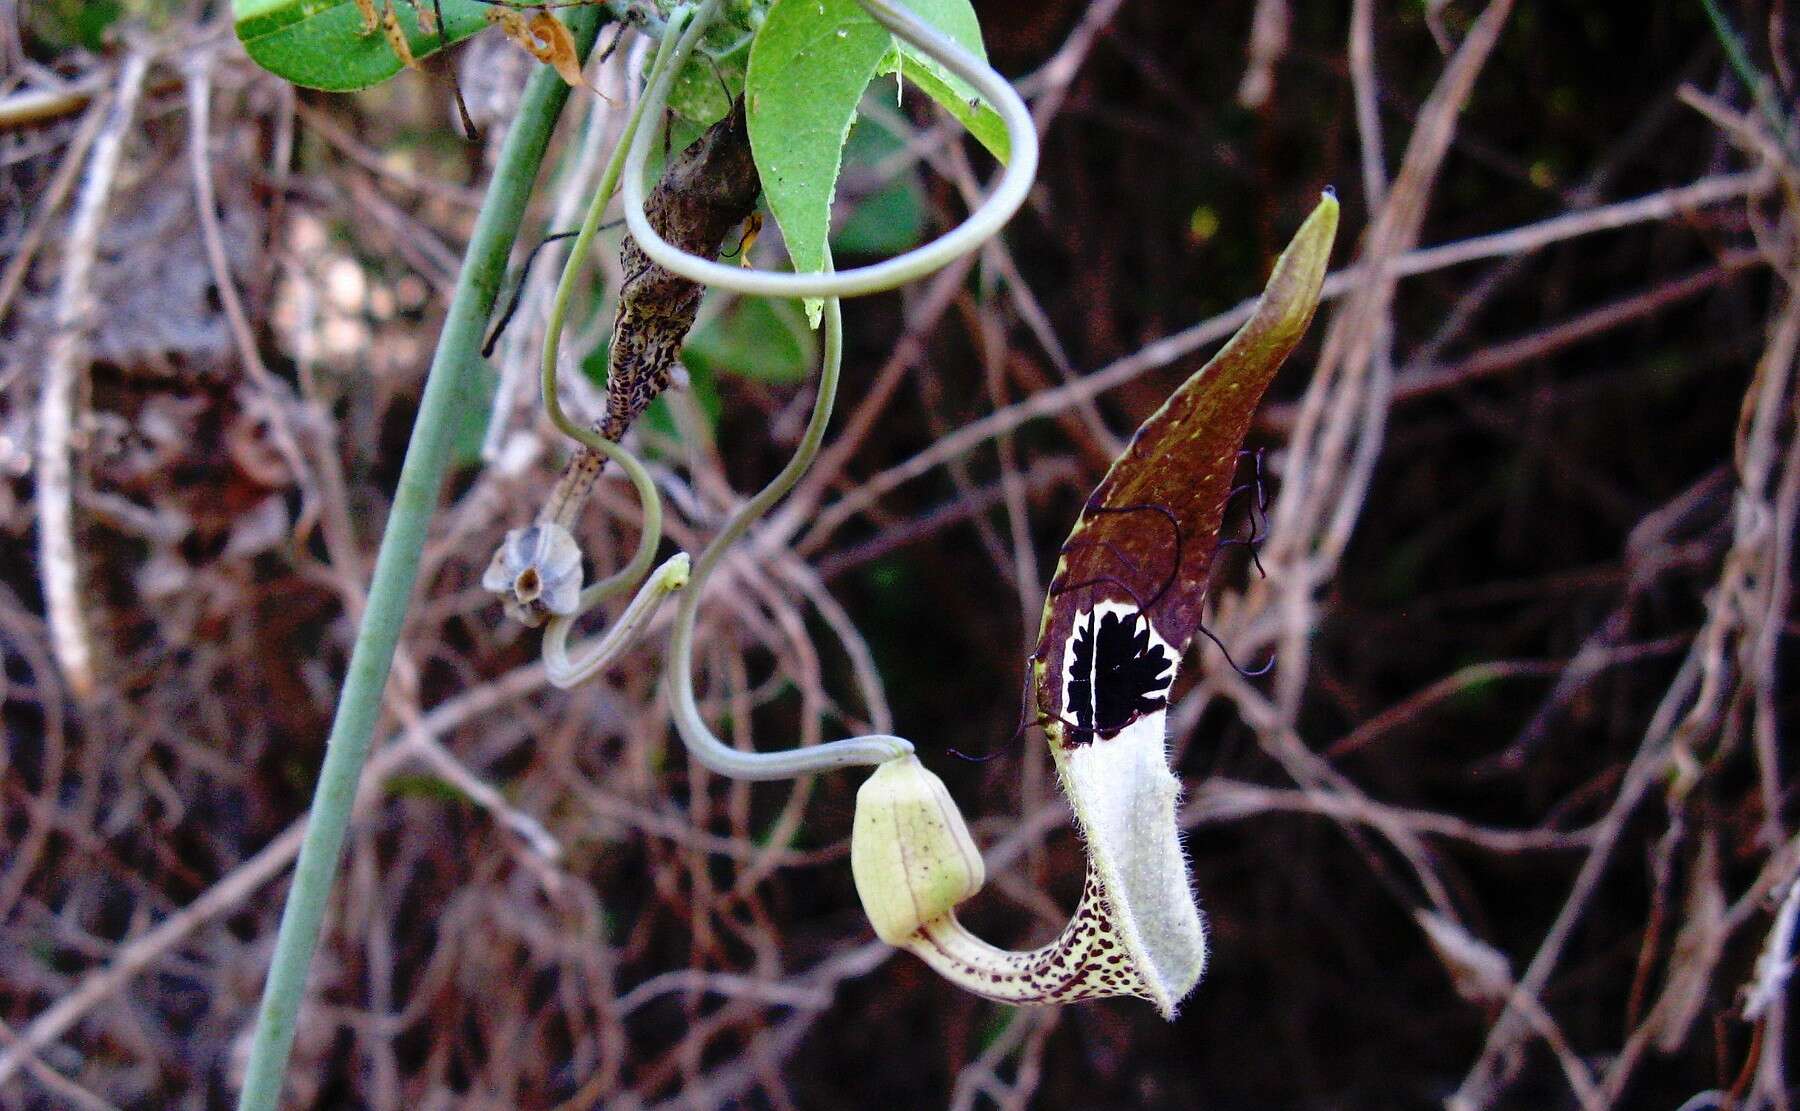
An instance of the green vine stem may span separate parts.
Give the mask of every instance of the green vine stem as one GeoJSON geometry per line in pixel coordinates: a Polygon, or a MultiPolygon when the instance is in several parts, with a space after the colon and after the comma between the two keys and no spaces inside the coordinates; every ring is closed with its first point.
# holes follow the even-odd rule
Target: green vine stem
{"type": "MultiPolygon", "coordinates": [[[[482,405],[476,373],[482,334],[504,276],[506,264],[555,123],[571,89],[547,66],[532,77],[508,137],[476,224],[427,379],[373,573],[370,589],[319,777],[305,837],[282,918],[239,1101],[240,1111],[272,1111],[278,1105],[308,972],[335,877],[356,790],[417,575],[423,545],[447,466],[452,429],[482,405]]],[[[591,50],[602,20],[598,10],[585,8],[571,12],[569,23],[582,58],[591,50]]]]}
{"type": "Polygon", "coordinates": [[[798,449],[780,473],[732,515],[694,563],[691,579],[680,599],[673,625],[666,673],[671,714],[685,744],[700,763],[717,774],[744,780],[780,780],[849,766],[876,765],[912,753],[913,745],[902,737],[880,734],[849,738],[813,747],[773,752],[747,752],[731,747],[710,731],[698,709],[692,679],[693,644],[698,608],[706,582],[730,547],[762,516],[791,489],[816,458],[832,413],[840,376],[843,348],[841,304],[835,297],[824,301],[824,354],[817,397],[798,449]]]}
{"type": "MultiPolygon", "coordinates": [[[[1006,78],[891,0],[858,0],[867,12],[879,23],[969,83],[993,105],[1008,130],[1011,157],[992,193],[966,220],[934,241],[883,262],[839,272],[785,273],[751,270],[696,257],[665,241],[651,226],[645,212],[644,168],[649,154],[651,134],[642,130],[630,141],[622,182],[622,201],[627,227],[647,256],[668,270],[690,280],[741,293],[786,298],[848,297],[888,290],[924,276],[974,250],[998,233],[1022,204],[1035,177],[1039,154],[1035,128],[1025,105],[1006,78]]],[[[662,113],[673,77],[687,57],[694,28],[703,31],[715,5],[709,4],[691,26],[672,64],[652,82],[644,98],[652,115],[662,113]]]]}

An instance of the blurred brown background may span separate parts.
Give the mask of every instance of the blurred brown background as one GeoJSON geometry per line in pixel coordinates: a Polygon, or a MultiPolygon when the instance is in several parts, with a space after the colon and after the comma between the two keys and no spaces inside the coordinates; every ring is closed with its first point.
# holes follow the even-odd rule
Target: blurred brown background
{"type": "MultiPolygon", "coordinates": [[[[1795,19],[1784,0],[1725,3],[1769,108],[1758,107],[1699,3],[979,3],[992,60],[1029,95],[1046,140],[1039,185],[1000,248],[906,290],[850,303],[846,382],[827,454],[702,613],[700,682],[710,719],[733,742],[770,749],[890,721],[949,782],[990,854],[990,885],[964,918],[997,944],[1039,945],[1062,926],[1084,868],[1039,739],[1014,733],[1021,672],[1057,547],[1120,441],[1194,369],[1327,183],[1346,206],[1329,303],[1267,401],[1256,433],[1273,502],[1261,578],[1238,548],[1216,584],[1213,626],[1241,663],[1276,659],[1268,678],[1240,680],[1207,643],[1191,652],[1172,732],[1196,883],[1213,932],[1212,968],[1173,1025],[1131,1000],[1016,1012],[959,993],[871,938],[845,860],[855,774],[751,788],[690,764],[659,706],[660,637],[580,692],[549,691],[533,664],[538,638],[508,623],[476,582],[502,532],[529,519],[561,459],[530,380],[558,250],[537,266],[494,361],[492,417],[463,428],[295,1051],[293,1108],[881,1107],[1790,1108],[1781,984],[1762,955],[1797,871],[1791,590],[1800,480],[1794,361],[1800,335],[1795,19]]],[[[296,91],[247,63],[214,5],[0,0],[0,1107],[229,1108],[291,861],[424,370],[489,167],[530,61],[492,34],[354,97],[296,91]],[[449,106],[454,73],[485,135],[467,142],[449,106]],[[87,661],[57,655],[49,622],[79,630],[87,661]],[[67,540],[66,558],[40,560],[40,529],[67,540]]],[[[715,300],[690,346],[690,388],[662,401],[638,433],[671,505],[670,538],[691,550],[790,454],[810,399],[805,354],[768,309],[715,300]]],[[[956,221],[986,159],[942,130],[924,97],[881,94],[854,136],[840,197],[840,255],[891,253],[956,221]],[[888,130],[931,134],[910,156],[888,130]]],[[[629,35],[564,118],[527,238],[573,226],[618,124],[642,50],[629,35]]],[[[630,489],[608,478],[582,526],[596,570],[622,562],[637,532],[630,489]]],[[[611,246],[569,348],[588,352],[608,331],[611,246]]]]}

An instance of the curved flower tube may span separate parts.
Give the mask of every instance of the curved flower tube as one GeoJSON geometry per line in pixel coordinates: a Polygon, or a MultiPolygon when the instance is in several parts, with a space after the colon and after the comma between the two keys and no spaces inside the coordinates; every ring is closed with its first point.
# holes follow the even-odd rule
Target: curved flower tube
{"type": "Polygon", "coordinates": [[[875,765],[912,754],[913,745],[901,737],[879,734],[850,738],[813,747],[774,752],[746,752],[729,746],[711,731],[699,712],[692,681],[693,638],[704,585],[730,547],[789,490],[810,467],[819,450],[832,413],[841,370],[843,344],[841,303],[834,297],[825,299],[823,358],[817,399],[796,453],[774,479],[734,513],[694,563],[690,584],[681,598],[674,621],[667,664],[667,683],[672,715],[685,745],[701,764],[717,774],[744,780],[780,780],[848,766],[875,765]]]}
{"type": "Polygon", "coordinates": [[[1058,1003],[1115,994],[1147,998],[1167,1018],[1198,980],[1207,960],[1206,936],[1180,844],[1176,813],[1180,784],[1168,766],[1164,734],[1176,667],[1196,632],[1237,458],[1255,406],[1281,363],[1298,343],[1316,307],[1338,220],[1336,196],[1327,193],[1280,258],[1255,312],[1224,348],[1145,422],[1086,503],[1052,580],[1030,673],[1032,722],[1042,725],[1089,860],[1081,902],[1058,939],[1024,953],[1002,950],[975,937],[957,921],[953,908],[980,888],[983,870],[963,820],[940,781],[910,756],[883,766],[859,790],[852,840],[852,863],[859,895],[879,937],[914,952],[949,980],[977,994],[1008,1003],[1058,1003]]]}
{"type": "MultiPolygon", "coordinates": [[[[1183,869],[1161,877],[1153,892],[1161,897],[1148,904],[1121,899],[1091,862],[1077,910],[1056,940],[1030,951],[1006,951],[979,939],[958,922],[953,908],[976,893],[984,881],[984,866],[964,820],[940,779],[911,755],[883,764],[858,791],[852,839],[852,869],[859,895],[878,936],[889,944],[912,951],[947,980],[979,996],[1017,1005],[1057,1004],[1124,994],[1149,999],[1167,1018],[1201,975],[1206,957],[1204,930],[1183,869]]],[[[1179,787],[1165,766],[1166,784],[1153,796],[1133,800],[1148,805],[1137,840],[1153,849],[1172,844],[1180,860],[1172,807],[1179,787]]]]}
{"type": "MultiPolygon", "coordinates": [[[[791,298],[849,297],[887,290],[924,276],[974,250],[998,233],[1022,204],[1035,177],[1039,153],[1035,128],[1025,105],[1010,84],[992,68],[891,0],[858,0],[877,22],[964,80],[990,102],[1006,127],[1012,154],[991,194],[964,222],[934,241],[882,262],[848,270],[797,274],[752,270],[696,257],[670,244],[652,228],[645,212],[644,168],[650,151],[651,132],[640,130],[630,144],[621,187],[623,212],[632,236],[653,261],[684,278],[740,293],[791,298]]],[[[672,64],[659,69],[644,99],[654,114],[663,111],[674,78],[706,27],[712,8],[703,8],[679,44],[672,64]]]]}

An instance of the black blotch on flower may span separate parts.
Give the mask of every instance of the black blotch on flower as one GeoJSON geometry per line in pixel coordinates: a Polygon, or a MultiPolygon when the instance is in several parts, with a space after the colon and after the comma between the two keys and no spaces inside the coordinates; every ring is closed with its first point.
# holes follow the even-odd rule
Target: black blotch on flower
{"type": "Polygon", "coordinates": [[[1152,642],[1149,620],[1138,614],[1105,613],[1085,616],[1076,622],[1073,656],[1064,684],[1068,706],[1072,709],[1077,730],[1070,740],[1078,744],[1097,736],[1107,740],[1141,717],[1167,707],[1166,693],[1173,680],[1174,660],[1171,651],[1152,642]]]}

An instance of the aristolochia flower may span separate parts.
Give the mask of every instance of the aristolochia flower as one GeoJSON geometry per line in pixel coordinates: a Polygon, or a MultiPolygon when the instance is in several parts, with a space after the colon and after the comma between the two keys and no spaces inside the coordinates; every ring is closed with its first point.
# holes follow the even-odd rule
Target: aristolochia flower
{"type": "Polygon", "coordinates": [[[1165,735],[1168,698],[1181,657],[1196,632],[1238,455],[1253,412],[1275,371],[1298,343],[1316,308],[1338,220],[1338,204],[1329,191],[1279,259],[1256,311],[1224,348],[1148,419],[1093,493],[1067,542],[1050,589],[1029,674],[1031,719],[1043,727],[1088,856],[1089,870],[1080,903],[1063,934],[1041,949],[1011,953],[974,938],[953,913],[983,883],[983,866],[959,811],[939,779],[910,755],[884,764],[859,791],[852,841],[852,868],[865,910],[883,941],[910,949],[951,981],[977,994],[1010,1003],[1056,1003],[1119,994],[1146,998],[1168,1018],[1200,977],[1208,953],[1175,822],[1180,783],[1168,766],[1165,735]]]}

